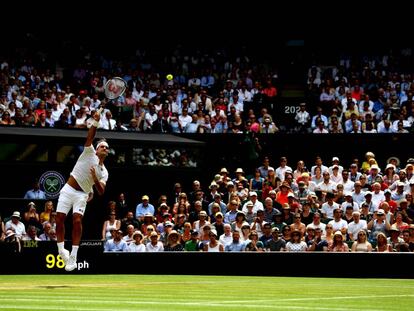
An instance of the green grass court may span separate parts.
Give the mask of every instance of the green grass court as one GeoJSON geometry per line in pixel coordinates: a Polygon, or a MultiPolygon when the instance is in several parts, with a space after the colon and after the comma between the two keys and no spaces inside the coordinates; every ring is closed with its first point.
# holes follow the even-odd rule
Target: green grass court
{"type": "Polygon", "coordinates": [[[264,277],[214,276],[138,275],[3,275],[0,278],[0,310],[86,310],[91,311],[106,310],[110,311],[121,310],[278,310],[414,310],[414,279],[358,279],[312,278],[264,277]]]}

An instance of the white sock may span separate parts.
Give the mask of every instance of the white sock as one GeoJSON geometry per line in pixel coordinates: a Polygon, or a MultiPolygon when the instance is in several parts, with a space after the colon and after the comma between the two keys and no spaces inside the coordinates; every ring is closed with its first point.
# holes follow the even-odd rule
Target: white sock
{"type": "Polygon", "coordinates": [[[58,242],[57,245],[59,254],[62,254],[64,249],[64,242],[58,242]]]}
{"type": "Polygon", "coordinates": [[[77,246],[73,245],[72,247],[71,256],[74,256],[76,259],[77,255],[77,253],[79,248],[78,244],[77,246]]]}

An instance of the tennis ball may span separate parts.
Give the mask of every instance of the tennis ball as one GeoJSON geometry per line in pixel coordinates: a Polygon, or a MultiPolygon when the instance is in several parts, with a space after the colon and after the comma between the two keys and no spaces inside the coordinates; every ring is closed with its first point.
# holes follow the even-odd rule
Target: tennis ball
{"type": "Polygon", "coordinates": [[[171,81],[173,79],[173,75],[171,74],[169,74],[166,76],[167,80],[171,81]]]}

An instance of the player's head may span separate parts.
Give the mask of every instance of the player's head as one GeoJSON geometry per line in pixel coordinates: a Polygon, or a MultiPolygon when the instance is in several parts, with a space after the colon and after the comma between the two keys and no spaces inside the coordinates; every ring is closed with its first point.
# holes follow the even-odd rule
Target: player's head
{"type": "Polygon", "coordinates": [[[99,157],[99,155],[103,155],[107,156],[109,152],[109,145],[106,141],[105,139],[102,139],[98,141],[96,145],[96,153],[99,157]]]}

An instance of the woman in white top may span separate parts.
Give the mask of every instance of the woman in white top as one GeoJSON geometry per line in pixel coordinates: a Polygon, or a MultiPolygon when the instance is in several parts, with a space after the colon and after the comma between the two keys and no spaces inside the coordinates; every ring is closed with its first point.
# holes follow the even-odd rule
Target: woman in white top
{"type": "Polygon", "coordinates": [[[372,251],[372,247],[371,243],[367,241],[367,235],[365,230],[362,229],[358,231],[357,239],[353,244],[351,248],[351,251],[354,252],[370,252],[372,251]]]}
{"type": "Polygon", "coordinates": [[[110,212],[109,217],[109,219],[104,222],[102,232],[102,240],[107,240],[112,238],[111,233],[110,234],[111,229],[116,229],[116,230],[120,229],[121,223],[121,221],[117,219],[116,220],[116,216],[115,212],[110,212]]]}
{"type": "Polygon", "coordinates": [[[205,251],[203,252],[224,252],[224,246],[218,241],[217,240],[217,233],[215,229],[211,229],[210,233],[209,234],[210,241],[208,243],[204,244],[203,250],[205,251]]]}
{"type": "Polygon", "coordinates": [[[286,247],[286,251],[291,252],[299,252],[306,251],[307,249],[307,244],[303,241],[302,240],[302,235],[301,231],[296,229],[291,232],[291,238],[289,242],[287,242],[286,247]]]}
{"type": "Polygon", "coordinates": [[[143,234],[139,231],[135,231],[132,236],[133,240],[134,241],[130,243],[128,247],[128,252],[146,252],[146,248],[144,244],[142,244],[143,236],[143,234]]]}

